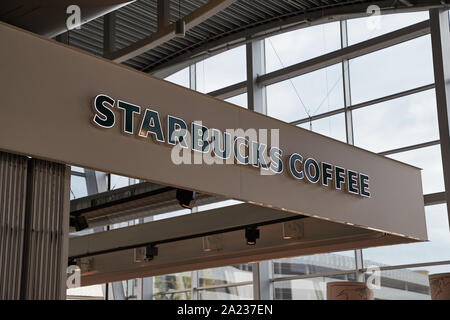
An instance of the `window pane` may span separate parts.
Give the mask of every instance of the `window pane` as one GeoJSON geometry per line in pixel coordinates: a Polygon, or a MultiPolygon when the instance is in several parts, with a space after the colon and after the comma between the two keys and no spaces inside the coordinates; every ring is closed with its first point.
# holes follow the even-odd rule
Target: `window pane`
{"type": "Polygon", "coordinates": [[[450,235],[448,218],[446,204],[425,207],[427,227],[429,242],[424,242],[365,249],[363,250],[364,264],[366,267],[376,265],[380,266],[387,265],[398,265],[414,263],[421,263],[450,260],[450,235]]]}
{"type": "Polygon", "coordinates": [[[434,82],[431,45],[430,36],[425,36],[409,41],[350,60],[349,70],[350,68],[352,104],[357,104],[366,101],[400,92],[417,87],[430,84],[434,82]]]}
{"type": "Polygon", "coordinates": [[[202,61],[196,64],[196,68],[197,90],[201,92],[206,93],[246,80],[246,46],[240,46],[217,55],[202,61]]]}
{"type": "Polygon", "coordinates": [[[325,254],[321,254],[291,258],[286,258],[275,260],[273,262],[274,277],[281,277],[299,275],[326,273],[344,270],[353,270],[356,268],[355,263],[355,251],[344,251],[344,252],[325,254]]]}
{"type": "Polygon", "coordinates": [[[353,111],[353,124],[355,145],[369,150],[375,152],[380,152],[431,141],[438,140],[439,136],[435,92],[433,89],[427,91],[407,96],[359,109],[353,111]]]}
{"type": "Polygon", "coordinates": [[[247,93],[243,93],[245,94],[238,95],[224,100],[226,101],[242,107],[244,108],[248,108],[248,102],[247,93]]]}
{"type": "Polygon", "coordinates": [[[338,109],[344,106],[342,71],[341,63],[328,67],[288,80],[271,85],[267,87],[267,95],[268,115],[287,122],[291,122],[329,111],[338,109]]]}
{"type": "Polygon", "coordinates": [[[305,28],[285,33],[265,39],[266,63],[266,71],[267,73],[307,60],[341,48],[340,31],[340,22],[334,22],[305,28]]]}
{"type": "Polygon", "coordinates": [[[364,41],[405,27],[428,19],[429,15],[427,11],[420,12],[406,13],[397,14],[381,15],[376,17],[352,19],[347,21],[347,26],[349,45],[364,41]]]}
{"type": "Polygon", "coordinates": [[[381,289],[374,289],[374,297],[377,299],[402,300],[430,300],[431,298],[429,290],[429,274],[446,273],[450,271],[450,265],[440,265],[438,266],[427,266],[415,268],[384,271],[381,272],[381,289]]]}
{"type": "Polygon", "coordinates": [[[354,273],[350,274],[328,277],[322,277],[276,282],[274,284],[274,299],[279,300],[326,300],[326,288],[328,282],[343,281],[355,281],[354,273]]]}
{"type": "Polygon", "coordinates": [[[130,178],[113,174],[111,174],[111,190],[113,190],[128,186],[130,185],[130,178]]]}
{"type": "Polygon", "coordinates": [[[84,168],[79,167],[75,166],[71,166],[71,171],[82,173],[84,173],[84,168]]]}
{"type": "Polygon", "coordinates": [[[430,147],[389,155],[388,157],[413,165],[422,169],[422,175],[423,193],[426,194],[440,192],[445,190],[442,161],[440,145],[430,147]]]}
{"type": "Polygon", "coordinates": [[[185,68],[185,69],[179,71],[165,78],[164,80],[183,86],[188,88],[190,87],[190,83],[189,78],[190,80],[190,75],[189,68],[185,68]]]}
{"type": "Polygon", "coordinates": [[[71,288],[66,291],[67,296],[67,300],[104,300],[104,294],[103,290],[102,285],[93,285],[91,286],[86,286],[75,288],[71,288]]]}
{"type": "Polygon", "coordinates": [[[381,288],[374,288],[373,291],[375,299],[397,300],[430,300],[428,274],[424,272],[405,269],[396,270],[380,271],[380,282],[381,288]]]}
{"type": "Polygon", "coordinates": [[[446,273],[450,272],[450,264],[445,264],[447,265],[426,266],[414,268],[409,269],[412,270],[424,273],[428,275],[430,275],[442,273],[446,273]]]}
{"type": "MultiPolygon", "coordinates": [[[[346,143],[345,117],[344,113],[312,121],[312,131],[316,132],[323,135],[339,140],[346,143]]],[[[298,126],[309,130],[311,128],[310,123],[304,123],[298,126]]]]}
{"type": "Polygon", "coordinates": [[[224,288],[208,289],[199,291],[199,299],[202,300],[253,300],[253,285],[244,285],[246,286],[228,287],[224,288]]]}
{"type": "Polygon", "coordinates": [[[251,265],[238,265],[234,266],[231,266],[216,268],[200,270],[198,275],[199,279],[199,287],[205,287],[215,285],[220,285],[234,283],[244,282],[248,281],[252,281],[253,277],[251,265]]]}
{"type": "Polygon", "coordinates": [[[70,200],[75,199],[83,197],[85,197],[88,195],[87,191],[86,178],[78,176],[72,175],[71,178],[71,191],[70,200]]]}

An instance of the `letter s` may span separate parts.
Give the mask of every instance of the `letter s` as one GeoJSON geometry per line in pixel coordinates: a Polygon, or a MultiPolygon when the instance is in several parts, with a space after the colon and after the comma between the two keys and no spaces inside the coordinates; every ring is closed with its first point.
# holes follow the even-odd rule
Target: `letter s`
{"type": "Polygon", "coordinates": [[[105,128],[112,128],[115,124],[115,116],[114,112],[110,109],[115,105],[115,100],[108,96],[103,94],[96,95],[94,102],[94,107],[97,113],[94,115],[93,122],[99,126],[105,128]],[[110,107],[106,106],[107,103],[110,107]]]}

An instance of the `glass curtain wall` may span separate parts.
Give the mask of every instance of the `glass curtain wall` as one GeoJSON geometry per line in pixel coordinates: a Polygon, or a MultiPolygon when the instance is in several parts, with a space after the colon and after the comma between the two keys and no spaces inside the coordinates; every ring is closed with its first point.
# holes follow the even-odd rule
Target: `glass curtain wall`
{"type": "MultiPolygon", "coordinates": [[[[424,195],[445,191],[438,128],[431,43],[429,34],[370,53],[266,86],[268,115],[333,138],[421,168],[424,195]],[[351,122],[346,121],[346,113],[352,113],[351,122]]],[[[434,205],[426,205],[425,210],[429,242],[391,246],[269,261],[271,273],[271,298],[276,299],[326,299],[326,283],[330,281],[361,281],[368,277],[365,269],[374,266],[381,268],[381,288],[374,291],[375,299],[430,299],[428,277],[430,273],[450,272],[450,236],[446,203],[434,205]]],[[[428,19],[428,12],[415,12],[381,16],[376,22],[365,18],[330,23],[289,32],[264,39],[267,74],[382,35],[428,19]]],[[[143,296],[124,286],[125,296],[149,299],[253,299],[253,264],[244,264],[154,277],[127,283],[128,287],[145,289],[147,294],[143,296]]],[[[166,80],[208,94],[246,80],[246,51],[244,45],[201,61],[170,76],[166,80]],[[194,85],[189,79],[195,79],[194,85]]],[[[82,169],[73,167],[71,199],[87,195],[86,178],[82,169]]],[[[247,93],[225,99],[230,103],[247,108],[247,93]]],[[[121,186],[131,183],[121,176],[116,184],[121,186]]]]}

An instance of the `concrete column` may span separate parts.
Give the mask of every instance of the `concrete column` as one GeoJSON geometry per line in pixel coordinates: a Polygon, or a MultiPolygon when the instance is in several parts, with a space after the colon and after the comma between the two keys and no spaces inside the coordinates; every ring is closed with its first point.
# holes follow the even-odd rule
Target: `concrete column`
{"type": "Polygon", "coordinates": [[[67,274],[69,215],[70,167],[63,165],[0,152],[0,235],[1,239],[0,256],[0,299],[65,299],[67,274]]]}
{"type": "Polygon", "coordinates": [[[450,300],[450,273],[442,273],[440,274],[429,275],[430,291],[432,300],[450,300]]]}
{"type": "Polygon", "coordinates": [[[364,282],[350,282],[341,281],[337,282],[331,282],[327,283],[327,300],[372,300],[374,299],[372,290],[368,288],[364,282]]]}

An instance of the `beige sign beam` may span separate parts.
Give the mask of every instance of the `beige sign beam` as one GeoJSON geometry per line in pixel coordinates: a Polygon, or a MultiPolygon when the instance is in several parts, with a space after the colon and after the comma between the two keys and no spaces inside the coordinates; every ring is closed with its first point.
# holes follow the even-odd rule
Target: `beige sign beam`
{"type": "MultiPolygon", "coordinates": [[[[161,184],[237,200],[324,220],[328,220],[405,237],[412,241],[427,239],[420,170],[416,168],[349,145],[164,81],[125,67],[4,24],[0,24],[0,37],[7,44],[0,52],[0,61],[5,61],[0,78],[2,97],[0,124],[0,149],[7,151],[141,179],[161,184]],[[271,133],[278,133],[283,171],[270,175],[261,174],[261,170],[250,164],[243,165],[232,159],[233,164],[178,164],[173,161],[174,150],[170,142],[169,119],[182,119],[191,132],[191,123],[201,121],[204,126],[224,132],[228,129],[240,129],[268,130],[268,144],[273,145],[271,133]],[[92,124],[93,118],[106,120],[95,108],[102,105],[116,121],[107,128],[92,124]],[[142,135],[142,128],[156,125],[144,115],[157,115],[161,122],[160,138],[151,133],[142,135]],[[93,104],[99,94],[108,95],[113,103],[93,104]],[[305,174],[314,172],[315,165],[319,170],[321,181],[312,178],[305,174]],[[343,179],[353,179],[356,183],[337,183],[343,179]],[[325,172],[331,173],[331,179],[326,177],[325,172]],[[322,166],[328,163],[331,169],[322,166]]],[[[193,161],[198,152],[189,152],[187,157],[193,161]]]]}
{"type": "MultiPolygon", "coordinates": [[[[148,261],[143,261],[141,250],[132,249],[78,259],[77,263],[81,268],[81,286],[166,274],[245,263],[252,261],[259,261],[336,251],[351,250],[363,247],[378,246],[409,242],[404,238],[336,223],[309,218],[293,221],[299,226],[295,229],[299,231],[297,236],[288,240],[283,238],[283,223],[259,227],[261,235],[254,246],[249,246],[246,241],[244,229],[203,238],[197,238],[158,245],[158,254],[148,261]]],[[[180,218],[176,218],[170,222],[172,230],[180,230],[180,223],[185,221],[180,218]]],[[[156,223],[153,232],[158,232],[156,223]]],[[[70,247],[74,243],[75,239],[71,239],[70,247]]]]}
{"type": "MultiPolygon", "coordinates": [[[[156,32],[134,43],[129,46],[112,53],[108,55],[108,58],[113,61],[119,63],[130,59],[148,51],[164,43],[169,41],[175,37],[175,24],[169,24],[156,32]]],[[[201,7],[195,10],[183,18],[187,29],[192,28],[213,16],[237,1],[235,0],[212,0],[201,7]]]]}

